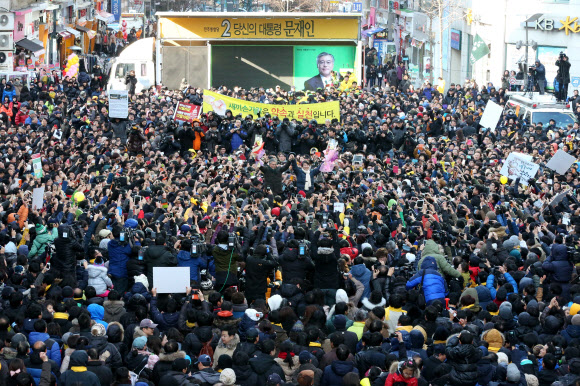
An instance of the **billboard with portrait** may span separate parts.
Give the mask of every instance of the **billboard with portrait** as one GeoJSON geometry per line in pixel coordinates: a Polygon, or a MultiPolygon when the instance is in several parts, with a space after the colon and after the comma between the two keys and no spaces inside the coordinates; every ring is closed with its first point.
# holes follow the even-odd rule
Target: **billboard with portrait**
{"type": "Polygon", "coordinates": [[[305,46],[279,45],[257,46],[240,45],[236,46],[228,45],[213,45],[211,51],[211,87],[225,86],[230,87],[239,86],[247,89],[255,87],[273,88],[278,85],[285,89],[295,86],[297,90],[315,90],[319,88],[323,88],[325,84],[331,83],[338,86],[339,74],[345,74],[347,70],[354,73],[356,52],[356,46],[305,46]]]}
{"type": "Polygon", "coordinates": [[[356,48],[355,46],[294,46],[294,84],[298,90],[315,90],[319,88],[323,88],[330,83],[337,85],[339,84],[340,73],[344,74],[348,71],[354,72],[354,67],[356,48]]]}

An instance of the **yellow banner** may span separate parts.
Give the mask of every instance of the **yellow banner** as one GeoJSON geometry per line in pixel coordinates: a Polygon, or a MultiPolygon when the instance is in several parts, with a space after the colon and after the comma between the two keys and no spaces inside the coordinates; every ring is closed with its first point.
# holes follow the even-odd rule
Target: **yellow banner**
{"type": "Polygon", "coordinates": [[[194,17],[192,18],[178,17],[163,18],[159,18],[160,37],[167,39],[260,39],[272,40],[313,39],[352,40],[358,39],[359,22],[356,18],[309,19],[289,18],[215,18],[194,17]]]}
{"type": "Polygon", "coordinates": [[[203,101],[203,112],[214,111],[219,115],[224,116],[227,109],[231,110],[234,116],[241,113],[244,118],[247,114],[252,114],[256,118],[260,112],[261,117],[268,113],[272,116],[278,116],[281,120],[284,118],[301,120],[306,119],[311,120],[313,119],[320,123],[324,122],[327,118],[331,120],[335,118],[340,120],[340,109],[338,101],[309,104],[287,105],[278,105],[250,102],[226,96],[206,90],[204,90],[203,101]]]}

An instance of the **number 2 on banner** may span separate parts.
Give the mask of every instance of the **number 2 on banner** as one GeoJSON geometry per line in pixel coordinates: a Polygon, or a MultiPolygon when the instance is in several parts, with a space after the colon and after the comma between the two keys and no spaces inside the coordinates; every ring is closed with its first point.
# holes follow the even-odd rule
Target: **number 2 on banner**
{"type": "Polygon", "coordinates": [[[226,27],[224,32],[223,33],[221,37],[231,37],[231,33],[229,31],[231,27],[231,24],[229,20],[225,19],[226,20],[223,20],[221,25],[222,27],[224,26],[226,27]]]}

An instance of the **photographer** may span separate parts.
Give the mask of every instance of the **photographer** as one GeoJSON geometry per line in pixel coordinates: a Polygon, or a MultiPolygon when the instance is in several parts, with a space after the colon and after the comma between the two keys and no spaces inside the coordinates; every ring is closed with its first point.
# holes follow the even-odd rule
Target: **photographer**
{"type": "Polygon", "coordinates": [[[286,247],[279,258],[279,263],[282,270],[284,281],[289,281],[294,278],[310,278],[314,269],[314,264],[311,258],[308,254],[306,244],[296,239],[292,239],[287,242],[286,247]],[[304,251],[304,255],[301,254],[301,247],[304,251]]]}
{"type": "Polygon", "coordinates": [[[72,279],[76,284],[76,277],[77,255],[84,252],[84,248],[75,237],[74,232],[69,225],[63,224],[58,227],[58,236],[54,241],[56,251],[55,255],[51,258],[51,272],[58,277],[72,279]]]}
{"type": "Polygon", "coordinates": [[[143,146],[147,141],[147,137],[145,137],[143,133],[141,128],[137,126],[133,126],[129,132],[127,143],[127,149],[130,154],[135,155],[143,153],[143,146]]]}
{"type": "Polygon", "coordinates": [[[538,60],[536,60],[535,65],[535,79],[537,82],[540,95],[544,95],[545,91],[544,89],[546,80],[546,76],[545,78],[546,73],[545,66],[538,60]]]}
{"type": "Polygon", "coordinates": [[[568,59],[568,56],[562,52],[561,52],[558,59],[555,64],[558,68],[556,79],[559,85],[559,89],[556,97],[559,102],[565,102],[567,98],[568,92],[568,85],[570,82],[570,69],[571,65],[568,59]]]}
{"type": "Polygon", "coordinates": [[[266,293],[268,285],[268,278],[273,270],[277,265],[270,251],[271,249],[269,245],[260,244],[255,249],[253,255],[247,257],[246,262],[246,279],[247,281],[245,293],[248,304],[250,304],[257,299],[266,299],[266,293]]]}

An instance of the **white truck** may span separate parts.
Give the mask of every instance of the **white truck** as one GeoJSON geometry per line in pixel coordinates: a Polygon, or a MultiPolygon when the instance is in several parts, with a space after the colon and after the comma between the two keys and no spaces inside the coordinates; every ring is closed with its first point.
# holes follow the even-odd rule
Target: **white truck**
{"type": "Polygon", "coordinates": [[[107,88],[110,90],[127,90],[128,88],[125,82],[125,76],[131,71],[135,71],[135,75],[137,79],[136,93],[155,85],[155,59],[154,55],[155,47],[155,38],[146,38],[138,40],[124,48],[120,55],[113,60],[110,69],[108,84],[107,88]]]}

